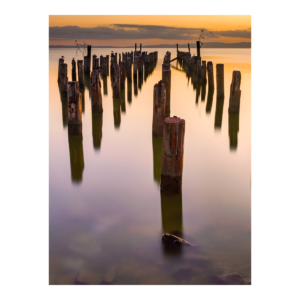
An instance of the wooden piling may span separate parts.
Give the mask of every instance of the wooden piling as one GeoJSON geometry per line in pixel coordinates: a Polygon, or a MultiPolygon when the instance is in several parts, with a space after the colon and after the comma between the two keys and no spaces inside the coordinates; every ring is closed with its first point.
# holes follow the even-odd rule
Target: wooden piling
{"type": "Polygon", "coordinates": [[[90,74],[90,69],[89,58],[88,56],[84,56],[84,74],[90,74]]]}
{"type": "Polygon", "coordinates": [[[232,82],[230,88],[230,92],[229,107],[228,112],[231,113],[239,113],[240,105],[241,90],[240,89],[241,79],[241,75],[240,71],[233,71],[232,80],[232,82]]]}
{"type": "Polygon", "coordinates": [[[197,60],[197,74],[198,78],[201,78],[202,73],[201,58],[202,57],[198,57],[197,60]]]}
{"type": "Polygon", "coordinates": [[[114,64],[113,67],[113,97],[115,98],[119,98],[120,96],[120,69],[118,64],[114,64]]]}
{"type": "Polygon", "coordinates": [[[198,41],[196,42],[197,50],[197,57],[200,58],[200,41],[198,41]]]}
{"type": "Polygon", "coordinates": [[[94,113],[101,113],[103,112],[102,101],[101,88],[101,84],[99,76],[99,71],[97,70],[93,70],[91,76],[91,93],[92,111],[94,113]]]}
{"type": "Polygon", "coordinates": [[[153,99],[153,116],[152,131],[152,135],[155,136],[162,136],[163,134],[164,123],[165,115],[166,93],[166,90],[163,81],[161,80],[154,86],[153,99]]]}
{"type": "Polygon", "coordinates": [[[214,84],[213,69],[213,64],[210,60],[207,64],[208,81],[209,90],[210,89],[214,89],[214,84]]]}
{"type": "Polygon", "coordinates": [[[217,98],[221,98],[224,97],[224,64],[217,64],[216,67],[216,72],[217,90],[217,98]]]}
{"type": "Polygon", "coordinates": [[[185,120],[175,116],[164,119],[163,144],[162,162],[161,181],[161,192],[169,192],[180,193],[182,189],[182,180],[183,164],[184,144],[185,124],[185,120]]]}
{"type": "Polygon", "coordinates": [[[76,81],[76,63],[73,57],[71,64],[72,66],[72,81],[76,81]]]}
{"type": "Polygon", "coordinates": [[[188,48],[190,54],[190,46],[188,42],[188,48]]]}
{"type": "Polygon", "coordinates": [[[82,133],[82,96],[80,92],[79,91],[79,82],[77,81],[70,81],[67,85],[68,110],[68,134],[71,135],[81,135],[82,133]]]}
{"type": "Polygon", "coordinates": [[[83,60],[78,60],[77,62],[78,74],[78,78],[80,90],[82,88],[84,88],[84,75],[83,64],[83,60]]]}
{"type": "Polygon", "coordinates": [[[56,81],[60,82],[60,64],[63,64],[64,63],[64,59],[62,58],[60,58],[58,64],[58,80],[56,81]]]}
{"type": "Polygon", "coordinates": [[[60,88],[60,92],[62,97],[67,97],[67,85],[68,81],[67,72],[67,64],[63,63],[61,64],[60,64],[59,68],[60,76],[59,74],[60,80],[59,84],[60,88]]]}
{"type": "Polygon", "coordinates": [[[162,70],[162,80],[165,86],[166,92],[166,96],[165,113],[165,117],[169,117],[170,115],[170,99],[171,81],[171,70],[162,70]]]}
{"type": "Polygon", "coordinates": [[[92,70],[95,70],[96,68],[96,59],[97,57],[94,53],[92,61],[92,70]]]}

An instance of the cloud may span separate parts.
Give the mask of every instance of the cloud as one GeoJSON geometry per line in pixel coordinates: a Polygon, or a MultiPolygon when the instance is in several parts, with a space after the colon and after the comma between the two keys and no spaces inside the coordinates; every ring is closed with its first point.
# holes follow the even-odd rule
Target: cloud
{"type": "MultiPolygon", "coordinates": [[[[201,31],[209,32],[209,30],[202,28],[186,28],[150,25],[122,24],[114,24],[110,26],[100,26],[91,28],[79,27],[77,26],[49,27],[49,34],[50,40],[58,40],[62,39],[77,40],[85,40],[91,39],[100,40],[131,39],[151,39],[174,40],[181,40],[198,39],[201,31]]],[[[227,31],[214,31],[212,37],[215,38],[222,36],[227,37],[251,38],[251,31],[245,30],[229,30],[227,31]]]]}

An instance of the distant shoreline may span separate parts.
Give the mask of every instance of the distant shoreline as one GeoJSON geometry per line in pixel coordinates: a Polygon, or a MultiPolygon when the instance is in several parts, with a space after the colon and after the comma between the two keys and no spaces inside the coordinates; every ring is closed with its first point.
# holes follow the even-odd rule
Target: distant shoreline
{"type": "MultiPolygon", "coordinates": [[[[208,43],[204,44],[202,48],[221,48],[240,49],[251,49],[251,42],[233,43],[219,43],[215,42],[217,43],[208,43]]],[[[176,48],[176,45],[172,44],[165,44],[161,45],[142,45],[142,48],[176,48]]],[[[126,46],[122,47],[118,46],[93,46],[92,44],[92,48],[124,48],[133,49],[136,47],[132,46],[126,46]]],[[[76,48],[76,46],[70,45],[49,45],[49,48],[76,48]]],[[[188,45],[186,44],[179,44],[178,46],[180,51],[184,51],[182,50],[188,51],[188,45]]],[[[193,49],[197,47],[196,46],[195,43],[191,43],[189,47],[193,49]]],[[[140,45],[138,44],[137,43],[137,47],[138,51],[140,49],[140,45]]]]}

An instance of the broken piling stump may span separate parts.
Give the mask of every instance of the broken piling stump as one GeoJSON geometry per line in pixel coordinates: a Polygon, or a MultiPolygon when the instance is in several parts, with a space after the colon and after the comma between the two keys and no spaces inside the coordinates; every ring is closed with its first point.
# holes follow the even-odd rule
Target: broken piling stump
{"type": "Polygon", "coordinates": [[[230,92],[229,107],[228,112],[231,113],[239,113],[240,105],[241,90],[240,89],[241,79],[241,75],[240,71],[233,71],[232,80],[232,82],[230,88],[230,92]]]}
{"type": "Polygon", "coordinates": [[[68,110],[68,134],[71,135],[81,135],[82,133],[82,96],[80,92],[79,91],[79,82],[77,81],[70,81],[67,85],[68,110]]]}
{"type": "Polygon", "coordinates": [[[185,120],[175,117],[169,117],[164,120],[163,143],[162,163],[161,180],[161,192],[172,192],[177,193],[181,192],[182,188],[182,178],[183,164],[184,144],[185,124],[185,120]]]}
{"type": "Polygon", "coordinates": [[[84,88],[84,75],[83,64],[83,60],[78,60],[77,63],[78,73],[78,77],[79,85],[80,89],[84,88]]]}
{"type": "Polygon", "coordinates": [[[162,80],[158,82],[158,83],[154,85],[153,100],[153,116],[152,131],[152,135],[155,136],[162,136],[163,134],[164,124],[165,114],[166,94],[166,90],[163,82],[162,80]]]}
{"type": "Polygon", "coordinates": [[[59,86],[60,92],[62,97],[67,97],[67,86],[68,82],[67,71],[67,64],[63,63],[61,65],[60,63],[59,70],[60,73],[59,78],[60,76],[59,86]]]}
{"type": "Polygon", "coordinates": [[[217,90],[217,98],[221,98],[224,97],[224,64],[217,64],[216,67],[216,72],[217,90]]]}
{"type": "Polygon", "coordinates": [[[91,93],[92,111],[94,113],[101,113],[103,112],[102,101],[101,88],[101,84],[99,76],[99,71],[97,70],[93,70],[91,76],[91,93]]]}
{"type": "Polygon", "coordinates": [[[208,81],[208,83],[209,89],[213,89],[214,88],[214,84],[213,69],[213,64],[210,60],[207,64],[208,81]]]}
{"type": "Polygon", "coordinates": [[[170,69],[168,70],[162,70],[162,80],[164,83],[166,91],[166,96],[165,113],[165,117],[169,117],[170,115],[170,99],[171,81],[171,71],[170,69]]]}

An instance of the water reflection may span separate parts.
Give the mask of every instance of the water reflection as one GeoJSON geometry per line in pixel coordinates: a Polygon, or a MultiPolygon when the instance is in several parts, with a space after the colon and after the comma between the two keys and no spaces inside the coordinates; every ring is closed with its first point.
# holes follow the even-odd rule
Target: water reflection
{"type": "Polygon", "coordinates": [[[108,94],[107,85],[107,75],[103,75],[101,71],[100,76],[101,74],[101,78],[103,82],[103,91],[104,95],[107,95],[108,94]]]}
{"type": "Polygon", "coordinates": [[[120,102],[120,98],[113,97],[113,110],[114,122],[114,126],[117,130],[120,126],[121,122],[121,115],[120,108],[121,104],[120,102]]]}
{"type": "Polygon", "coordinates": [[[153,172],[154,180],[158,185],[159,187],[161,179],[162,159],[162,153],[163,141],[163,137],[152,136],[152,140],[153,158],[153,172]]]}
{"type": "Polygon", "coordinates": [[[80,92],[82,96],[82,112],[86,111],[85,110],[85,89],[84,88],[80,88],[80,92]]]}
{"type": "Polygon", "coordinates": [[[228,116],[229,124],[228,128],[229,128],[230,149],[231,151],[235,151],[237,148],[238,144],[238,140],[239,122],[239,113],[229,113],[228,116]]]}
{"type": "Polygon", "coordinates": [[[95,150],[100,150],[102,137],[102,131],[103,117],[103,113],[92,113],[92,127],[93,145],[95,150]]]}
{"type": "Polygon", "coordinates": [[[61,92],[60,85],[60,83],[58,83],[59,90],[61,103],[62,105],[62,115],[63,127],[67,127],[68,125],[68,105],[67,98],[65,94],[61,92]]]}
{"type": "Polygon", "coordinates": [[[82,177],[84,166],[84,156],[83,152],[82,135],[76,135],[78,136],[72,135],[68,135],[69,147],[70,162],[71,174],[72,182],[76,183],[80,183],[82,181],[82,177]]]}
{"type": "Polygon", "coordinates": [[[91,77],[90,73],[88,73],[84,75],[84,82],[85,88],[88,92],[89,94],[89,98],[91,101],[91,77]]]}
{"type": "Polygon", "coordinates": [[[134,95],[137,96],[138,94],[138,89],[137,80],[137,76],[134,76],[134,95]]]}
{"type": "MultiPolygon", "coordinates": [[[[163,233],[171,233],[177,236],[182,237],[183,232],[182,209],[182,193],[174,194],[167,194],[161,192],[161,205],[162,225],[162,229],[163,233]]],[[[163,251],[165,255],[172,255],[177,254],[177,255],[182,253],[182,247],[180,246],[169,245],[163,242],[163,251]]]]}
{"type": "Polygon", "coordinates": [[[201,88],[201,101],[205,101],[206,91],[206,82],[203,82],[201,88]]]}
{"type": "Polygon", "coordinates": [[[223,108],[224,104],[224,99],[222,96],[221,98],[217,98],[216,103],[215,120],[215,126],[214,124],[215,129],[221,129],[222,123],[223,108]]]}
{"type": "Polygon", "coordinates": [[[211,111],[212,104],[213,100],[214,88],[209,88],[207,99],[206,109],[206,113],[210,113],[211,111]]]}
{"type": "Polygon", "coordinates": [[[120,99],[121,111],[125,113],[126,112],[126,108],[125,95],[125,87],[126,86],[120,88],[120,99]]]}
{"type": "Polygon", "coordinates": [[[128,77],[127,78],[127,99],[128,103],[131,103],[132,101],[132,79],[128,77]]]}

